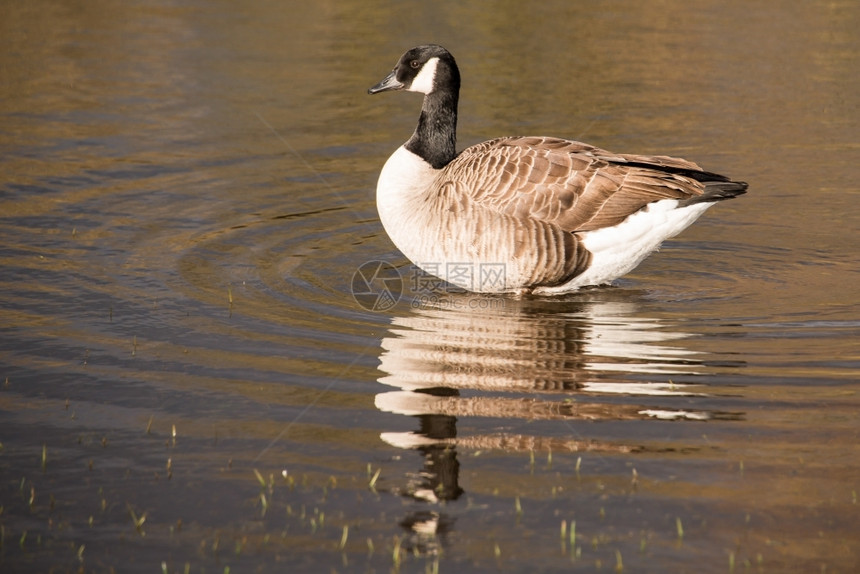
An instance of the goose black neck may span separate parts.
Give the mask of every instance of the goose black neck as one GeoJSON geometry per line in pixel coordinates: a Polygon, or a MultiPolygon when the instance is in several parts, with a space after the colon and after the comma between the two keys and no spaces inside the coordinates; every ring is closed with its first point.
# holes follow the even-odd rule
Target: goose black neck
{"type": "Polygon", "coordinates": [[[453,86],[435,90],[429,94],[425,95],[421,112],[415,132],[406,144],[407,149],[424,159],[435,169],[442,169],[456,157],[456,139],[457,113],[459,90],[459,76],[453,86]]]}

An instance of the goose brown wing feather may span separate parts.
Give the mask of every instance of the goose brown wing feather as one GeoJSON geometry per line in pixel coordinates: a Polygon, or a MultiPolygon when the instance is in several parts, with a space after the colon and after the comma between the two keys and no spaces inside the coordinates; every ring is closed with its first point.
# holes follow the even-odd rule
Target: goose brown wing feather
{"type": "Polygon", "coordinates": [[[535,137],[510,137],[491,140],[466,149],[442,171],[435,184],[438,188],[452,181],[478,205],[519,218],[533,218],[553,224],[568,232],[587,231],[617,224],[649,203],[663,199],[687,200],[702,195],[707,181],[725,181],[724,177],[702,171],[695,163],[672,157],[615,154],[583,143],[555,138],[535,137]]]}

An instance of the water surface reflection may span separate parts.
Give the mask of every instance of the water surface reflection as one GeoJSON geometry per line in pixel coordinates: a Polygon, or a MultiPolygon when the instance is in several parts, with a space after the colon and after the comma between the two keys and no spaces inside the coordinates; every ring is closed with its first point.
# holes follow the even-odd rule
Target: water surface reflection
{"type": "MultiPolygon", "coordinates": [[[[589,424],[610,421],[672,421],[743,420],[744,413],[715,409],[697,404],[694,398],[710,396],[708,388],[694,379],[708,369],[699,353],[684,348],[678,343],[691,336],[656,318],[641,315],[634,292],[605,289],[579,294],[575,300],[518,299],[450,293],[412,305],[412,313],[395,318],[381,344],[380,382],[396,389],[377,393],[374,403],[379,410],[415,418],[416,430],[380,433],[383,441],[395,447],[415,451],[421,455],[421,468],[408,474],[399,491],[401,495],[434,505],[461,498],[459,451],[493,449],[507,452],[651,454],[671,450],[696,451],[697,445],[678,443],[671,446],[637,438],[635,431],[613,439],[591,437],[589,424]],[[537,421],[553,421],[552,425],[536,425],[537,421]]],[[[450,528],[453,519],[439,509],[417,508],[400,523],[423,541],[428,532],[450,528]]]]}

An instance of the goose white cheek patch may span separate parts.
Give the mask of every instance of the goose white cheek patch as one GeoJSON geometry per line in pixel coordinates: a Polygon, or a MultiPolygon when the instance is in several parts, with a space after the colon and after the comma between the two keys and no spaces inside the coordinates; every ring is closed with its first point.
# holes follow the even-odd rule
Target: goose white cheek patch
{"type": "Polygon", "coordinates": [[[434,88],[434,82],[436,73],[436,69],[439,61],[439,57],[434,57],[426,62],[419,73],[415,78],[408,89],[408,91],[417,92],[428,94],[432,92],[434,88]]]}

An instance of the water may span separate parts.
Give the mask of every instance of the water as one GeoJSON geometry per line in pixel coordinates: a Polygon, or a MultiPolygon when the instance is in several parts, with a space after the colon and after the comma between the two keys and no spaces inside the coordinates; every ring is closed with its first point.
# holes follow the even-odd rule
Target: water
{"type": "Polygon", "coordinates": [[[0,411],[0,565],[4,572],[438,571],[854,572],[859,562],[860,412],[858,211],[860,10],[851,2],[769,3],[605,3],[369,5],[364,3],[188,3],[6,2],[0,10],[0,411]],[[750,183],[749,195],[718,206],[617,285],[550,299],[482,297],[426,290],[386,237],[376,216],[373,192],[380,165],[413,129],[420,100],[411,94],[365,95],[406,49],[427,40],[444,44],[458,57],[464,77],[460,126],[461,146],[499,135],[530,134],[576,138],[619,152],[673,154],[750,183]],[[355,270],[376,259],[395,265],[403,292],[396,305],[381,311],[366,310],[351,294],[355,270]]]}

